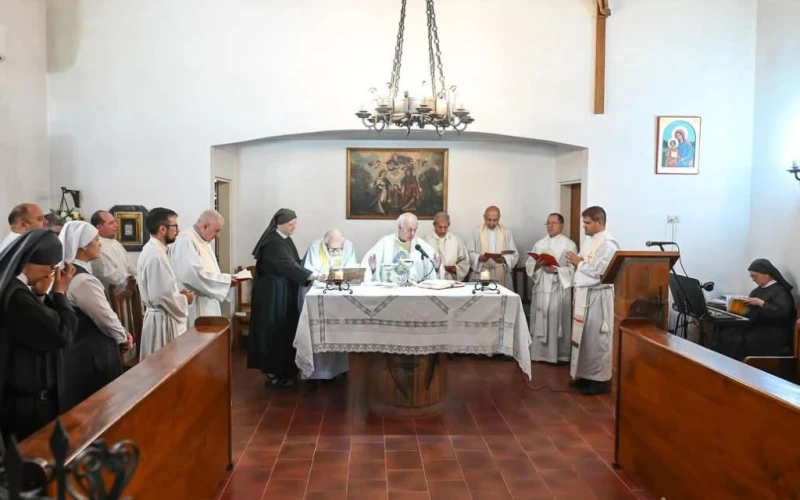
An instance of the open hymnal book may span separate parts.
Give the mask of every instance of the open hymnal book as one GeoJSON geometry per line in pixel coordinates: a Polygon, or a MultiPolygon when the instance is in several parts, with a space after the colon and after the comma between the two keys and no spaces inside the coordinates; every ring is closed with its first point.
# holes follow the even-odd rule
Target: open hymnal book
{"type": "Polygon", "coordinates": [[[244,269],[234,274],[233,273],[232,278],[236,280],[248,280],[252,279],[252,275],[250,271],[248,269],[244,269]]]}
{"type": "Polygon", "coordinates": [[[528,252],[528,255],[535,260],[540,261],[546,266],[551,266],[556,267],[560,266],[556,258],[550,254],[545,253],[539,254],[532,252],[528,252]]]}
{"type": "Polygon", "coordinates": [[[436,290],[442,290],[452,288],[456,288],[465,286],[464,283],[452,280],[438,279],[434,279],[432,280],[427,280],[416,284],[417,287],[422,288],[436,290]]]}

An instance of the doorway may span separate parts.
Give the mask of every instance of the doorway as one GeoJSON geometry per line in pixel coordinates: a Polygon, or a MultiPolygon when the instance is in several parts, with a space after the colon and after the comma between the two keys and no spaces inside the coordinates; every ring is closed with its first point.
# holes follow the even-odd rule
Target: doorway
{"type": "Polygon", "coordinates": [[[222,273],[232,273],[231,256],[231,202],[231,184],[229,180],[221,179],[214,179],[214,207],[223,217],[226,222],[219,234],[215,239],[214,248],[216,257],[222,273]]]}
{"type": "Polygon", "coordinates": [[[580,245],[580,239],[582,222],[581,217],[581,183],[577,183],[569,185],[570,190],[569,199],[570,203],[569,220],[569,236],[576,245],[580,245]]]}

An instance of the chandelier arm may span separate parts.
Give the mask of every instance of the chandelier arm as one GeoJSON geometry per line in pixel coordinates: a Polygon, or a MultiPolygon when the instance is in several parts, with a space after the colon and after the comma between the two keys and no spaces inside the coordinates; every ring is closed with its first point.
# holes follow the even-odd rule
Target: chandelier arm
{"type": "Polygon", "coordinates": [[[441,52],[435,14],[434,4],[434,0],[427,0],[430,12],[431,28],[433,35],[433,39],[440,80],[440,85],[442,90],[446,89],[445,78],[443,71],[443,66],[441,58],[441,52]]]}
{"type": "MultiPolygon", "coordinates": [[[[431,82],[432,96],[434,100],[437,99],[436,78],[436,73],[435,58],[433,44],[432,17],[432,3],[428,0],[426,9],[428,40],[429,66],[431,77],[431,82]]],[[[434,108],[435,110],[435,103],[434,108]]]]}
{"type": "Polygon", "coordinates": [[[401,0],[401,13],[400,18],[394,58],[390,84],[390,92],[392,100],[396,98],[398,90],[399,80],[401,68],[402,57],[404,37],[404,31],[406,12],[406,8],[407,0],[401,0]]]}

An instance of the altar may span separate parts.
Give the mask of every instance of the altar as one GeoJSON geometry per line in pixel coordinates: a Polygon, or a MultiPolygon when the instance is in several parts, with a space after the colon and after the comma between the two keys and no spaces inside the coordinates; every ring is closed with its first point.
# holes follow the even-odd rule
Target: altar
{"type": "Polygon", "coordinates": [[[512,356],[527,378],[531,378],[530,335],[520,296],[507,288],[499,286],[493,291],[475,291],[473,282],[462,286],[438,290],[412,286],[405,287],[381,283],[366,283],[345,291],[313,288],[307,293],[295,337],[296,363],[305,377],[314,371],[314,354],[339,352],[370,353],[367,388],[371,409],[379,413],[395,413],[404,409],[411,415],[434,411],[446,394],[446,353],[512,356]]]}

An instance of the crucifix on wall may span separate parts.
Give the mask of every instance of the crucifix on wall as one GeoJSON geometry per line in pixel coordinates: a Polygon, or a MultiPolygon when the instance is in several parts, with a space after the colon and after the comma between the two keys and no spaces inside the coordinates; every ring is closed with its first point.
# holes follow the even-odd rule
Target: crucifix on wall
{"type": "Polygon", "coordinates": [[[604,114],[605,80],[605,57],[606,35],[606,19],[611,13],[609,5],[609,0],[596,0],[596,36],[595,59],[595,81],[594,114],[604,114]]]}

